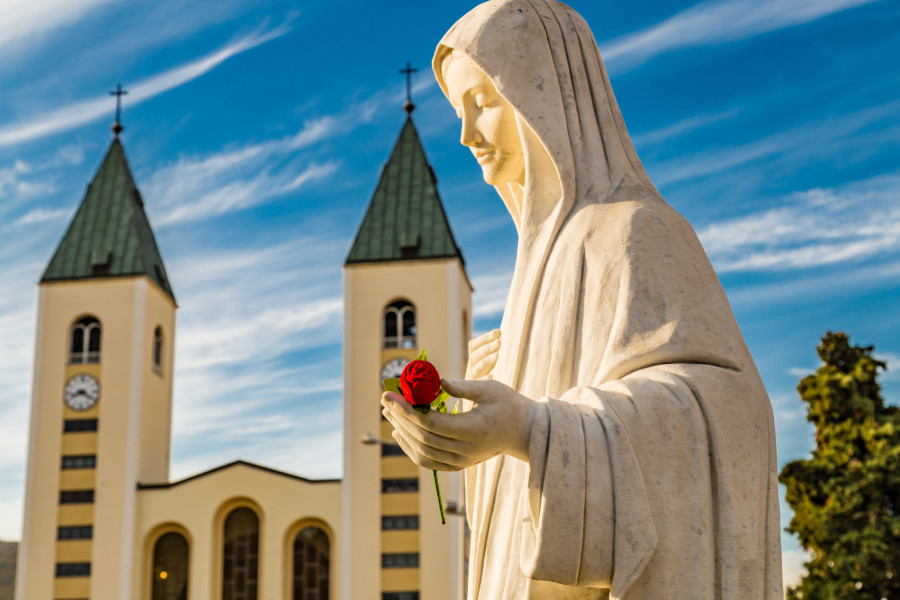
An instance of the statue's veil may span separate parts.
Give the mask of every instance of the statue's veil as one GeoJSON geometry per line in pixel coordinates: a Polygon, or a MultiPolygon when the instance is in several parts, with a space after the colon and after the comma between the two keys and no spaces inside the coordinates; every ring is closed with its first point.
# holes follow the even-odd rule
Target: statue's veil
{"type": "Polygon", "coordinates": [[[641,189],[648,200],[663,202],[640,162],[628,134],[590,28],[577,13],[564,4],[542,0],[495,0],[479,5],[458,21],[441,40],[432,64],[443,93],[448,93],[442,73],[442,63],[454,50],[461,52],[483,69],[501,95],[515,108],[525,156],[526,172],[523,198],[519,207],[506,184],[495,187],[512,215],[519,234],[517,261],[502,325],[503,345],[494,377],[516,388],[522,352],[528,340],[520,339],[526,328],[521,325],[530,318],[549,252],[566,220],[585,205],[611,201],[617,189],[641,189]]]}

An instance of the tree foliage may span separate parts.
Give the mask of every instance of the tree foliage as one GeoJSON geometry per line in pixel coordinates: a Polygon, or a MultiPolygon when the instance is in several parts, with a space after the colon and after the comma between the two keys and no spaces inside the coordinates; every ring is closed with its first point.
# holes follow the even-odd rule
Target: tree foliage
{"type": "Polygon", "coordinates": [[[900,430],[900,409],[885,404],[877,378],[886,365],[872,357],[873,347],[852,346],[846,334],[828,332],[817,349],[823,364],[815,373],[801,379],[798,390],[807,407],[807,420],[814,424],[816,445],[811,458],[788,463],[778,478],[787,487],[786,500],[795,513],[786,530],[797,535],[803,547],[812,553],[812,558],[806,565],[808,573],[797,586],[788,591],[788,599],[817,600],[900,600],[900,430]]]}

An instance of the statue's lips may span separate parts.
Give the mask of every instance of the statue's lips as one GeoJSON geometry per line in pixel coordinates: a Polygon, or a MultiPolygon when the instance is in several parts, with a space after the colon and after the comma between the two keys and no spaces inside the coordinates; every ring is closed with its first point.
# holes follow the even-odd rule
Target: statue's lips
{"type": "Polygon", "coordinates": [[[482,164],[492,159],[494,154],[493,150],[488,151],[480,152],[475,153],[475,157],[478,163],[482,164]]]}

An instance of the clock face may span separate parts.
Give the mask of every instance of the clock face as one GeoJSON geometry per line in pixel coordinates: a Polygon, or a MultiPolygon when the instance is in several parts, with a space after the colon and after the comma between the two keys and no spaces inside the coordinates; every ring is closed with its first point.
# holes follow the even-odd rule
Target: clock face
{"type": "Polygon", "coordinates": [[[82,373],[76,375],[69,379],[64,388],[64,400],[66,405],[73,410],[78,411],[84,411],[93,407],[99,399],[100,391],[99,381],[91,375],[82,373]]]}
{"type": "Polygon", "coordinates": [[[390,360],[381,368],[381,379],[394,378],[399,378],[401,375],[403,370],[410,361],[409,359],[398,357],[390,360]]]}

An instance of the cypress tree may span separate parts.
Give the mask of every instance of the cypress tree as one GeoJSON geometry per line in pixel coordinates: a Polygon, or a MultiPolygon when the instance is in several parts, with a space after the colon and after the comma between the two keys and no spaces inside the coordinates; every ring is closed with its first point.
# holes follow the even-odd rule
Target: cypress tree
{"type": "Polygon", "coordinates": [[[824,364],[800,381],[798,389],[803,402],[807,404],[807,418],[815,427],[815,447],[810,458],[787,463],[778,478],[787,487],[786,498],[794,513],[787,530],[797,535],[801,544],[813,557],[806,563],[807,575],[787,593],[790,600],[900,600],[900,430],[900,408],[885,404],[877,378],[886,365],[872,356],[873,346],[852,346],[847,334],[827,332],[818,348],[818,354],[824,364]]]}

